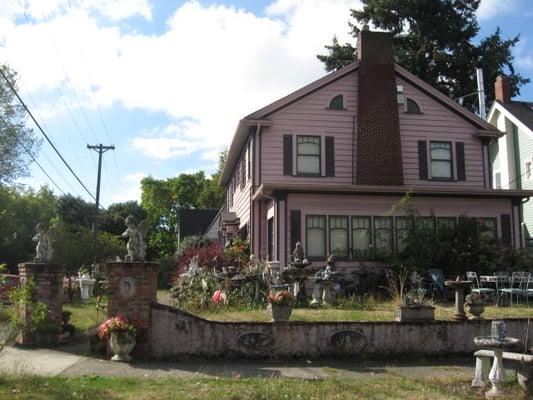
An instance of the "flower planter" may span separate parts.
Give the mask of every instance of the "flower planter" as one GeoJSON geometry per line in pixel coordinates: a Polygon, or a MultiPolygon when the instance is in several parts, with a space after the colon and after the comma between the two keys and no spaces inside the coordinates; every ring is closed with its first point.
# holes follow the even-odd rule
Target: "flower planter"
{"type": "Polygon", "coordinates": [[[472,304],[466,303],[465,306],[468,312],[472,315],[474,319],[480,319],[482,314],[483,314],[485,309],[483,304],[472,304]]]}
{"type": "Polygon", "coordinates": [[[271,306],[269,309],[272,319],[275,322],[287,322],[289,319],[292,313],[292,309],[293,309],[292,305],[281,305],[271,304],[271,306]]]}
{"type": "Polygon", "coordinates": [[[132,357],[129,355],[135,346],[136,342],[133,336],[127,332],[119,331],[115,332],[112,332],[110,336],[109,343],[111,349],[115,355],[112,358],[113,361],[128,362],[132,360],[132,357]]]}
{"type": "Polygon", "coordinates": [[[395,320],[398,322],[406,322],[429,321],[434,321],[434,315],[435,307],[431,306],[398,306],[395,311],[395,320]]]}

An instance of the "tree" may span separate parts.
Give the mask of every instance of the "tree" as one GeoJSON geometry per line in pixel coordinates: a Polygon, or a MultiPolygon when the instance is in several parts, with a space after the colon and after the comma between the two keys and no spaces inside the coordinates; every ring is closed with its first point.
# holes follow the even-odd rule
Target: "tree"
{"type": "MultiPolygon", "coordinates": [[[[26,126],[26,116],[24,108],[17,100],[13,92],[1,74],[0,77],[0,185],[12,183],[17,178],[28,175],[28,166],[31,160],[31,156],[35,156],[40,146],[40,141],[36,138],[31,129],[26,126]]],[[[16,72],[6,65],[0,63],[0,70],[7,78],[12,86],[16,89],[16,72]]]]}
{"type": "Polygon", "coordinates": [[[57,213],[60,222],[75,227],[80,227],[91,228],[94,221],[95,204],[87,202],[77,195],[77,197],[71,194],[60,196],[57,202],[57,213]]]}
{"type": "Polygon", "coordinates": [[[134,216],[137,221],[141,221],[148,217],[146,212],[137,201],[128,201],[121,203],[116,203],[109,206],[105,212],[100,216],[99,229],[102,231],[117,235],[121,235],[125,230],[125,218],[130,215],[134,216]]]}
{"type": "MultiPolygon", "coordinates": [[[[395,62],[454,99],[461,99],[464,105],[474,111],[478,108],[476,95],[477,85],[475,73],[476,66],[483,68],[486,85],[485,90],[489,104],[494,98],[494,89],[492,84],[498,75],[505,73],[510,77],[513,95],[519,94],[520,87],[530,81],[515,71],[511,51],[519,42],[519,35],[509,39],[502,39],[500,27],[491,35],[480,40],[479,44],[475,44],[475,37],[480,30],[475,13],[479,6],[480,0],[426,0],[416,1],[390,0],[361,0],[365,7],[361,10],[351,10],[351,16],[359,23],[366,24],[371,23],[378,29],[386,30],[392,32],[395,51],[395,62]]],[[[331,71],[355,61],[355,49],[351,44],[340,45],[335,37],[332,44],[327,46],[328,54],[316,56],[325,64],[326,70],[331,71]]],[[[350,23],[353,36],[357,36],[358,28],[354,23],[350,23]]]]}

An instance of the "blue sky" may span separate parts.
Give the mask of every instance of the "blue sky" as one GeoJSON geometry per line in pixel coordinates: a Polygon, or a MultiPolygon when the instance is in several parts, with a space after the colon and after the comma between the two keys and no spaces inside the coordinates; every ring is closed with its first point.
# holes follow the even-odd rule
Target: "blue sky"
{"type": "MultiPolygon", "coordinates": [[[[229,144],[238,120],[258,108],[324,75],[323,65],[314,58],[336,33],[342,42],[352,40],[348,33],[349,8],[361,7],[358,1],[338,0],[202,1],[137,0],[4,0],[0,4],[0,61],[9,64],[20,73],[19,85],[22,96],[54,142],[86,185],[93,191],[96,184],[96,153],[87,150],[86,144],[114,144],[117,150],[105,154],[101,197],[104,205],[140,197],[139,182],[145,176],[164,178],[201,169],[209,174],[215,170],[220,149],[229,144]]],[[[519,34],[522,40],[515,52],[515,68],[525,76],[533,79],[533,11],[530,0],[482,0],[478,16],[482,36],[489,35],[500,25],[504,38],[519,34]]],[[[38,160],[61,189],[88,199],[82,188],[66,170],[48,144],[43,144],[38,160]]],[[[31,176],[20,181],[35,188],[46,183],[60,193],[39,169],[32,165],[31,176]]],[[[533,83],[523,88],[520,98],[533,100],[533,83]]]]}

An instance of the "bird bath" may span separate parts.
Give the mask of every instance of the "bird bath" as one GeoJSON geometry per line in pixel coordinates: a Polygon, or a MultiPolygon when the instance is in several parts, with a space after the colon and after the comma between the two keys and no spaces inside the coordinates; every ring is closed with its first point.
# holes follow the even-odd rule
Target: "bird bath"
{"type": "Polygon", "coordinates": [[[450,288],[455,291],[455,311],[454,316],[451,318],[456,321],[462,321],[467,319],[464,308],[465,298],[464,291],[471,286],[472,282],[467,280],[465,281],[461,280],[459,275],[455,281],[451,280],[445,281],[445,286],[450,288]]]}
{"type": "Polygon", "coordinates": [[[89,275],[85,274],[79,274],[78,281],[80,287],[81,295],[81,300],[84,302],[89,301],[89,300],[93,293],[93,289],[96,283],[96,280],[90,277],[89,275]]]}
{"type": "MultiPolygon", "coordinates": [[[[503,367],[503,359],[502,354],[504,349],[511,348],[521,341],[517,338],[507,337],[501,338],[490,336],[479,336],[474,338],[474,342],[478,347],[493,350],[494,352],[494,358],[492,367],[489,374],[489,379],[492,385],[492,387],[486,394],[487,399],[497,398],[503,395],[502,386],[505,381],[505,371],[503,367]]],[[[500,324],[505,324],[501,321],[493,321],[493,326],[495,323],[500,324]]]]}

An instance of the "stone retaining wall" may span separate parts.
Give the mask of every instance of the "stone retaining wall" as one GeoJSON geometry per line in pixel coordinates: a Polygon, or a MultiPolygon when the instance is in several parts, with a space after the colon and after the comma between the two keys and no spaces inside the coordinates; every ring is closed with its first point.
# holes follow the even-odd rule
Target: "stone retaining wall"
{"type": "MultiPolygon", "coordinates": [[[[285,358],[303,357],[308,358],[339,357],[444,356],[471,354],[476,350],[473,341],[474,336],[490,334],[490,320],[467,321],[460,322],[440,321],[418,323],[378,322],[303,322],[297,321],[284,323],[236,322],[223,322],[209,321],[168,306],[153,303],[151,307],[151,355],[156,358],[202,357],[285,358]]],[[[507,319],[507,335],[524,339],[528,323],[528,319],[507,319]]],[[[533,343],[533,326],[529,333],[529,343],[533,343]]]]}

